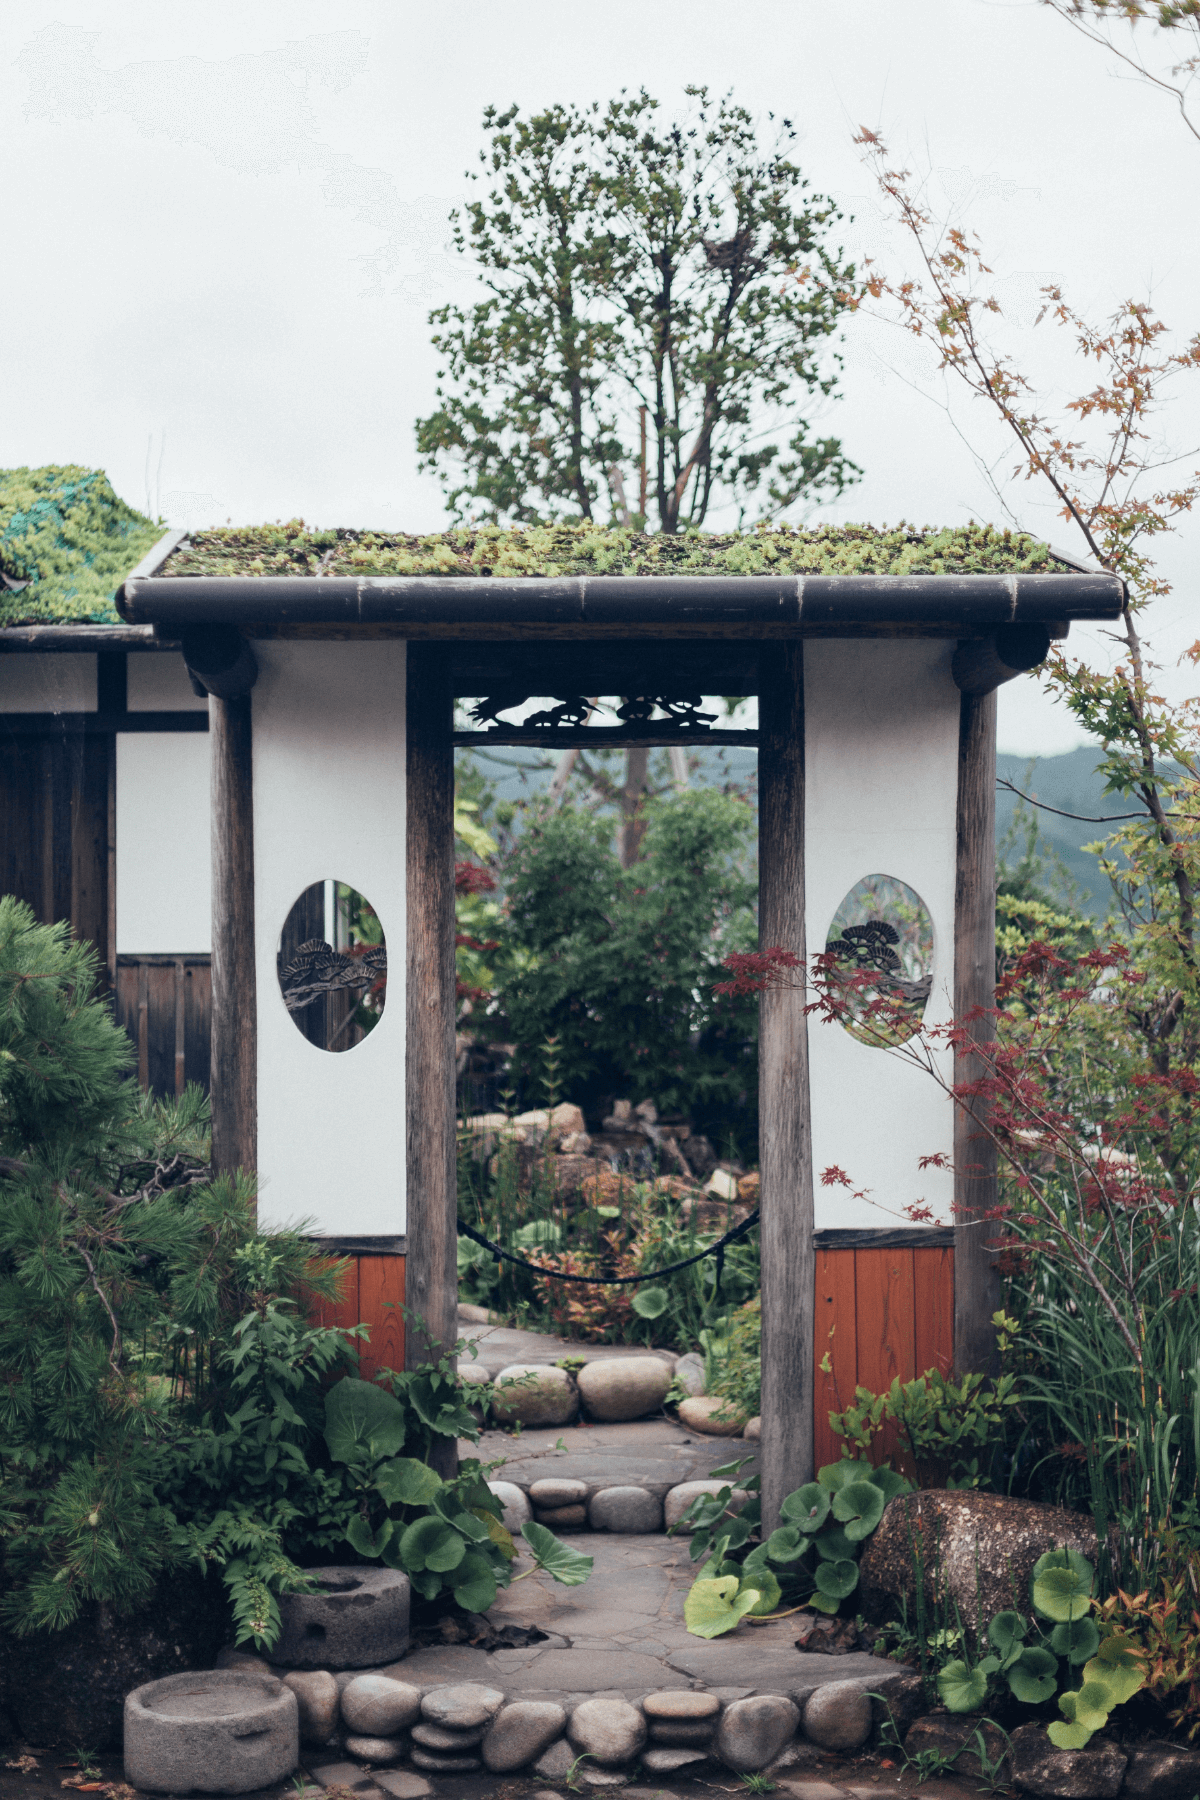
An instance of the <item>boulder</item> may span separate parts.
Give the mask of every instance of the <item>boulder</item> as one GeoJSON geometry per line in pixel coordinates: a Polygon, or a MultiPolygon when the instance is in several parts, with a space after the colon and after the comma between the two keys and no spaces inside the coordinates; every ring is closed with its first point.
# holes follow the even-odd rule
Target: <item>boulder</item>
{"type": "Polygon", "coordinates": [[[322,1671],[294,1671],[283,1678],[285,1684],[297,1695],[300,1735],[304,1743],[321,1746],[327,1744],[336,1730],[339,1710],[339,1692],[337,1683],[331,1672],[322,1671]]]}
{"type": "Polygon", "coordinates": [[[739,1178],[737,1185],[738,1199],[754,1207],[759,1204],[760,1196],[760,1175],[758,1171],[753,1171],[739,1178]]]}
{"type": "Polygon", "coordinates": [[[1189,1800],[1200,1791],[1200,1752],[1171,1742],[1143,1742],[1130,1750],[1122,1791],[1123,1800],[1189,1800]]]}
{"type": "Polygon", "coordinates": [[[757,1442],[761,1440],[761,1416],[755,1416],[748,1420],[743,1431],[743,1437],[746,1441],[757,1442]]]}
{"type": "Polygon", "coordinates": [[[140,1687],[127,1696],[124,1708],[124,1769],[126,1782],[135,1788],[160,1794],[242,1794],[269,1786],[289,1776],[299,1762],[299,1714],[296,1694],[275,1677],[230,1670],[178,1673],[140,1687]]]}
{"type": "Polygon", "coordinates": [[[1044,1725],[1031,1723],[1019,1727],[1012,1735],[1012,1778],[1017,1787],[1044,1800],[1116,1800],[1125,1773],[1128,1758],[1116,1743],[1096,1738],[1085,1749],[1058,1751],[1049,1739],[1044,1725]]]}
{"type": "Polygon", "coordinates": [[[578,1411],[578,1391],[575,1382],[566,1370],[552,1366],[521,1363],[513,1363],[501,1370],[494,1382],[493,1415],[500,1422],[518,1422],[527,1427],[560,1426],[574,1421],[578,1411]]]}
{"type": "Polygon", "coordinates": [[[902,1598],[912,1616],[915,1603],[913,1544],[922,1543],[927,1607],[935,1610],[935,1573],[939,1567],[946,1596],[956,1604],[969,1637],[974,1638],[980,1613],[985,1621],[1009,1607],[1029,1616],[1029,1582],[1033,1564],[1044,1551],[1067,1546],[1094,1560],[1096,1550],[1095,1530],[1089,1517],[1055,1507],[972,1490],[953,1491],[931,1490],[896,1497],[886,1508],[881,1523],[867,1543],[860,1564],[860,1608],[866,1619],[879,1624],[894,1616],[902,1598]]]}
{"type": "Polygon", "coordinates": [[[620,1698],[597,1697],[582,1702],[573,1710],[567,1736],[578,1754],[586,1754],[604,1768],[629,1762],[641,1751],[647,1740],[647,1722],[642,1712],[628,1701],[620,1698]]]}
{"type": "Polygon", "coordinates": [[[566,1709],[553,1701],[518,1700],[502,1708],[488,1729],[482,1744],[482,1759],[488,1770],[498,1773],[512,1772],[539,1758],[564,1731],[567,1721],[566,1709]]]}
{"type": "Polygon", "coordinates": [[[723,1712],[717,1734],[716,1749],[721,1761],[736,1772],[754,1772],[762,1769],[776,1757],[795,1732],[800,1720],[799,1709],[789,1698],[775,1695],[758,1695],[732,1702],[723,1712]]]}
{"type": "Polygon", "coordinates": [[[523,1490],[514,1483],[503,1481],[490,1481],[487,1485],[500,1502],[503,1509],[503,1525],[515,1537],[520,1535],[521,1526],[532,1519],[532,1508],[529,1500],[523,1490]]]}
{"type": "Polygon", "coordinates": [[[569,1198],[582,1192],[585,1181],[596,1173],[596,1159],[588,1153],[591,1148],[591,1139],[583,1135],[567,1140],[571,1147],[570,1151],[555,1155],[552,1164],[555,1197],[559,1199],[569,1198]]]}
{"type": "Polygon", "coordinates": [[[680,1722],[715,1721],[720,1711],[720,1699],[711,1692],[686,1689],[673,1689],[647,1694],[642,1701],[642,1709],[647,1718],[653,1721],[680,1722]]]}
{"type": "Polygon", "coordinates": [[[533,1773],[543,1779],[556,1782],[565,1780],[576,1760],[576,1753],[565,1738],[559,1737],[538,1757],[533,1766],[533,1773]]]}
{"type": "Polygon", "coordinates": [[[367,1668],[397,1660],[405,1655],[409,1641],[410,1583],[402,1571],[381,1567],[352,1567],[324,1566],[306,1571],[316,1581],[316,1592],[280,1595],[281,1633],[272,1654],[275,1663],[286,1668],[325,1669],[367,1668]]]}
{"type": "Polygon", "coordinates": [[[674,1374],[675,1380],[685,1391],[688,1397],[704,1395],[706,1378],[705,1369],[705,1359],[696,1352],[689,1352],[679,1358],[675,1365],[674,1374]]]}
{"type": "Polygon", "coordinates": [[[596,1360],[588,1363],[580,1370],[577,1378],[580,1397],[590,1417],[607,1422],[617,1422],[635,1419],[660,1409],[670,1386],[672,1371],[665,1361],[653,1356],[637,1355],[596,1360]]]}
{"type": "Polygon", "coordinates": [[[732,1403],[719,1396],[697,1396],[686,1399],[680,1403],[678,1410],[679,1421],[689,1429],[707,1435],[722,1437],[740,1436],[745,1422],[745,1414],[739,1413],[732,1403]]]}
{"type": "Polygon", "coordinates": [[[21,1638],[0,1630],[0,1694],[3,1707],[23,1741],[48,1748],[85,1746],[98,1751],[121,1748],[124,1698],[133,1689],[179,1671],[210,1668],[230,1630],[228,1599],[221,1580],[184,1570],[160,1580],[149,1603],[124,1616],[97,1602],[85,1603],[75,1621],[60,1631],[37,1632],[21,1638]]]}
{"type": "MultiPolygon", "coordinates": [[[[669,1490],[664,1499],[664,1526],[669,1531],[679,1522],[698,1496],[704,1494],[717,1495],[727,1483],[718,1480],[708,1479],[682,1483],[669,1490]]],[[[746,1490],[733,1488],[727,1510],[731,1513],[738,1512],[745,1504],[748,1496],[746,1490]]]]}
{"type": "Polygon", "coordinates": [[[405,1736],[380,1736],[349,1734],[345,1741],[345,1747],[349,1755],[370,1763],[389,1763],[399,1761],[405,1754],[408,1747],[405,1736]]]}
{"type": "Polygon", "coordinates": [[[421,1715],[421,1694],[418,1688],[383,1675],[367,1674],[356,1677],[345,1688],[341,1696],[342,1719],[349,1730],[359,1735],[377,1738],[390,1737],[414,1723],[421,1715]]]}
{"type": "Polygon", "coordinates": [[[805,1703],[802,1722],[805,1736],[822,1749],[834,1751],[854,1750],[862,1746],[870,1735],[873,1721],[871,1698],[858,1682],[836,1681],[824,1684],[813,1692],[805,1703]]]}
{"type": "Polygon", "coordinates": [[[467,1728],[454,1729],[443,1725],[422,1721],[413,1727],[411,1735],[413,1743],[426,1750],[455,1755],[472,1750],[481,1743],[485,1729],[483,1725],[467,1728]]]}
{"type": "Polygon", "coordinates": [[[490,1385],[491,1379],[485,1367],[477,1362],[465,1359],[458,1362],[456,1370],[459,1381],[469,1386],[490,1385]]]}
{"type": "Polygon", "coordinates": [[[563,1530],[577,1530],[587,1526],[587,1507],[581,1503],[555,1508],[539,1508],[536,1512],[537,1521],[552,1529],[563,1530]]]}
{"type": "Polygon", "coordinates": [[[616,1486],[596,1492],[592,1497],[588,1509],[588,1518],[593,1530],[606,1530],[610,1532],[644,1534],[661,1532],[663,1525],[663,1509],[661,1501],[654,1495],[637,1486],[616,1486]]]}
{"type": "Polygon", "coordinates": [[[715,1168],[709,1178],[704,1191],[721,1201],[734,1202],[738,1200],[738,1178],[724,1168],[715,1168]]]}

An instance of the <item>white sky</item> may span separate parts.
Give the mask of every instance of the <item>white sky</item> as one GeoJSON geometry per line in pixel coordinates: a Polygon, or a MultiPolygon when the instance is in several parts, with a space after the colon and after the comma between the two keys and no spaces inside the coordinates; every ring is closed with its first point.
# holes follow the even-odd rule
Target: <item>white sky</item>
{"type": "MultiPolygon", "coordinates": [[[[425,318],[432,305],[471,298],[472,281],[449,252],[446,217],[478,152],[484,105],[594,99],[643,84],[670,106],[687,81],[728,88],[755,112],[787,114],[803,127],[798,155],[811,182],[856,215],[843,241],[892,272],[910,253],[877,204],[851,136],[861,123],[882,132],[903,164],[927,174],[934,212],[967,220],[983,236],[1017,344],[1053,393],[1079,389],[1049,326],[1031,332],[1040,285],[1058,280],[1083,309],[1103,315],[1127,293],[1147,298],[1181,334],[1197,330],[1200,253],[1195,201],[1200,152],[1165,101],[1131,80],[1034,0],[661,0],[583,6],[558,0],[343,1],[337,10],[299,0],[163,8],[157,0],[26,0],[0,17],[0,67],[4,67],[6,278],[0,466],[70,461],[105,467],[120,494],[182,525],[300,516],[313,523],[436,529],[445,522],[436,480],[417,475],[412,421],[432,405],[435,367],[425,318]]],[[[971,453],[1014,460],[970,401],[952,408],[927,354],[901,333],[858,319],[846,341],[845,397],[824,419],[867,475],[831,517],[887,523],[1004,518],[971,453]]],[[[1193,691],[1197,676],[1174,665],[1200,630],[1194,599],[1200,522],[1192,519],[1161,556],[1177,588],[1147,627],[1172,692],[1193,691]]],[[[1083,740],[1071,720],[1026,679],[1001,690],[1001,748],[1025,754],[1066,750],[1083,740]]],[[[1200,442],[1200,377],[1172,408],[1166,429],[1176,451],[1200,442]]],[[[1069,528],[1022,485],[1009,495],[1020,522],[1067,547],[1069,528]]]]}

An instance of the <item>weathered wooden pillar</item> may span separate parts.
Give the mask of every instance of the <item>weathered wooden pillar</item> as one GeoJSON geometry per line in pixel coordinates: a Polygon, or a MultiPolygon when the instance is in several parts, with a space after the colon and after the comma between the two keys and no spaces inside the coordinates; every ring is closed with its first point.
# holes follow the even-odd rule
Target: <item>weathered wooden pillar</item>
{"type": "Polygon", "coordinates": [[[211,1090],[213,1165],[217,1171],[257,1168],[257,1039],[251,697],[249,692],[232,700],[209,696],[209,731],[211,766],[212,900],[211,1013],[211,1090]]]}
{"type": "MultiPolygon", "coordinates": [[[[761,1468],[764,1536],[777,1526],[782,1498],[813,1476],[814,1221],[807,1030],[803,991],[764,992],[760,1007],[759,1145],[761,1178],[762,1408],[761,1468]]],[[[803,644],[771,645],[763,654],[759,706],[759,943],[764,948],[780,946],[805,961],[804,776],[803,644]]]]}
{"type": "MultiPolygon", "coordinates": [[[[457,1337],[457,1194],[455,1124],[455,950],[453,704],[444,655],[435,644],[410,643],[407,652],[407,760],[406,764],[407,900],[407,1300],[406,1367],[413,1368],[453,1344],[457,1337]]],[[[456,1472],[455,1448],[447,1442],[436,1447],[433,1464],[444,1476],[456,1472]]]]}
{"type": "MultiPolygon", "coordinates": [[[[954,994],[955,1019],[963,1022],[974,1008],[994,1005],[995,969],[995,778],[996,692],[980,696],[963,694],[961,702],[957,792],[954,994]]],[[[994,1356],[993,1314],[1001,1302],[995,1253],[987,1247],[997,1227],[980,1221],[981,1212],[995,1206],[998,1190],[996,1149],[967,1108],[956,1106],[954,1124],[955,1285],[954,1364],[956,1373],[988,1370],[994,1356]]],[[[966,1050],[955,1055],[955,1082],[972,1081],[982,1072],[979,1059],[966,1050]]],[[[970,1036],[977,1042],[990,1042],[995,1033],[992,1019],[981,1018],[969,1024],[970,1036]]]]}

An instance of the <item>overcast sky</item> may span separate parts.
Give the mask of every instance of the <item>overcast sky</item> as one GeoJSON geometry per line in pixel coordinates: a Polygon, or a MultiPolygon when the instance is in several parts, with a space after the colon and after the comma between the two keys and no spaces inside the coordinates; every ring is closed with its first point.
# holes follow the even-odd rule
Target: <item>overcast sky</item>
{"type": "MultiPolygon", "coordinates": [[[[104,467],[122,496],[183,526],[301,516],[312,523],[436,529],[446,523],[436,480],[417,474],[412,421],[431,406],[436,365],[427,343],[430,307],[472,297],[472,278],[450,252],[446,219],[478,154],[484,105],[587,101],[643,84],[670,106],[688,81],[725,89],[757,113],[787,114],[802,127],[798,156],[815,189],[834,194],[850,215],[843,242],[890,272],[907,267],[909,249],[880,206],[852,138],[861,124],[882,132],[903,164],[921,173],[938,218],[964,220],[983,236],[1016,348],[1030,359],[1052,402],[1084,384],[1050,325],[1033,328],[1043,283],[1061,282],[1082,309],[1103,316],[1126,294],[1148,299],[1182,335],[1200,328],[1200,234],[1195,227],[1200,150],[1170,108],[1033,0],[607,0],[602,7],[551,0],[346,0],[336,9],[296,0],[164,8],[158,0],[25,0],[0,19],[0,64],[5,69],[5,348],[0,465],[76,462],[104,467]]],[[[827,517],[922,524],[1005,518],[978,462],[1015,460],[973,403],[951,400],[927,353],[900,332],[859,317],[846,335],[844,396],[825,419],[866,475],[827,517]]],[[[1161,560],[1177,587],[1147,626],[1172,690],[1191,691],[1197,678],[1176,659],[1200,632],[1195,603],[1200,518],[1170,541],[1161,560]]],[[[1071,720],[1026,679],[1001,690],[1001,749],[1030,754],[1067,750],[1083,740],[1071,720]]],[[[1066,547],[1072,535],[1031,486],[1007,494],[1019,521],[1066,547]]],[[[1179,453],[1200,442],[1200,376],[1170,409],[1165,431],[1179,453]]]]}

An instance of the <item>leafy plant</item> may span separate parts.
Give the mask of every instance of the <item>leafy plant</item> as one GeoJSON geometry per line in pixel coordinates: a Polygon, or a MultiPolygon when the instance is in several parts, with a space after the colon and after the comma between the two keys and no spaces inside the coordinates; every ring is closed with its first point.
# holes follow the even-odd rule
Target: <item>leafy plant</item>
{"type": "Polygon", "coordinates": [[[877,1394],[864,1387],[856,1387],[856,1403],[842,1412],[829,1414],[832,1430],[864,1454],[889,1425],[896,1425],[916,1473],[919,1487],[952,1487],[979,1486],[978,1454],[992,1449],[1005,1438],[1009,1410],[1019,1402],[1015,1376],[1006,1373],[993,1380],[970,1372],[955,1380],[933,1367],[912,1381],[902,1383],[897,1376],[888,1391],[877,1394]]]}

